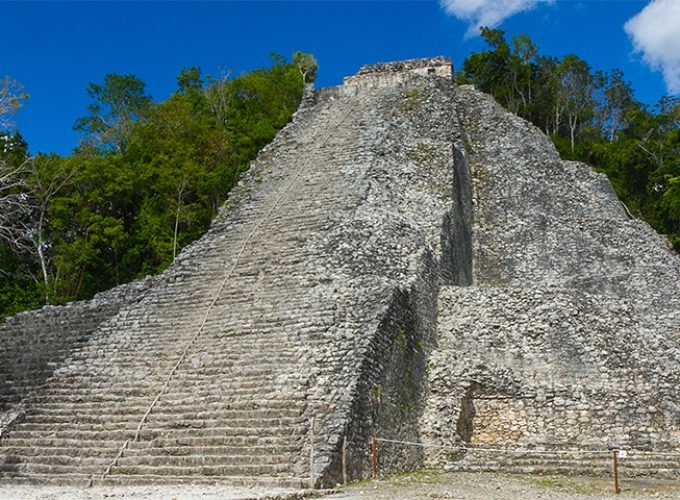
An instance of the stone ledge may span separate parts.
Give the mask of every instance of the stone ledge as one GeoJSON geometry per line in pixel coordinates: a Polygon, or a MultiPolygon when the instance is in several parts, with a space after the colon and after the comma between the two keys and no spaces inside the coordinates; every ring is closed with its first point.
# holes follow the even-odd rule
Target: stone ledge
{"type": "Polygon", "coordinates": [[[393,85],[401,80],[407,75],[412,74],[416,74],[424,76],[433,76],[449,78],[453,78],[453,66],[451,61],[448,57],[437,56],[439,57],[416,59],[386,63],[380,63],[362,66],[356,75],[343,78],[343,85],[380,86],[384,86],[393,85]]]}

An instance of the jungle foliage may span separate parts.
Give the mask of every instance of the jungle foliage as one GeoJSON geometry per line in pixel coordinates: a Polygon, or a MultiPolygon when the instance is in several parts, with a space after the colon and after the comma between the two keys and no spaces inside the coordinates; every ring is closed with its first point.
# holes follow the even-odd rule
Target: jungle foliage
{"type": "Polygon", "coordinates": [[[563,158],[584,161],[608,176],[619,196],[633,215],[647,221],[658,231],[667,235],[676,250],[680,250],[680,96],[665,96],[655,106],[647,106],[635,100],[633,90],[620,70],[604,71],[595,70],[585,61],[575,55],[566,55],[562,59],[543,55],[527,35],[518,35],[508,42],[502,30],[482,28],[481,32],[488,50],[470,55],[464,62],[456,77],[459,84],[471,83],[481,90],[491,94],[506,108],[531,121],[552,138],[563,158]]]}
{"type": "MultiPolygon", "coordinates": [[[[182,248],[204,233],[233,186],[255,156],[289,120],[299,104],[304,82],[313,81],[317,66],[314,56],[297,52],[290,62],[275,54],[271,66],[232,78],[228,71],[216,76],[204,76],[199,68],[184,68],[177,77],[177,90],[165,101],[153,102],[143,81],[133,75],[108,74],[102,83],[90,83],[87,90],[91,103],[74,128],[82,133],[82,141],[70,157],[49,154],[29,155],[29,146],[11,126],[11,117],[29,96],[17,82],[7,77],[0,80],[0,318],[38,306],[89,298],[101,290],[164,270],[182,248]]],[[[680,97],[667,95],[652,107],[639,103],[621,71],[597,71],[575,54],[559,58],[542,55],[528,36],[520,35],[508,42],[502,30],[481,28],[488,48],[467,58],[456,76],[458,83],[470,83],[495,97],[503,106],[534,123],[551,137],[564,158],[585,161],[607,175],[630,212],[668,236],[676,249],[680,249],[680,97]]]]}
{"type": "MultiPolygon", "coordinates": [[[[294,63],[274,54],[271,66],[232,78],[228,71],[216,77],[204,77],[199,67],[184,68],[177,77],[177,89],[167,100],[155,103],[147,93],[145,83],[134,75],[108,74],[102,83],[90,83],[87,90],[91,101],[86,114],[73,127],[82,134],[82,141],[69,157],[43,153],[29,157],[29,147],[18,132],[0,133],[0,214],[0,226],[7,230],[0,232],[0,318],[42,305],[89,298],[101,290],[164,270],[182,248],[203,234],[241,174],[256,155],[289,120],[301,101],[304,80],[312,80],[316,67],[311,56],[296,54],[294,63]]],[[[15,111],[25,96],[6,85],[7,111],[15,111]]]]}

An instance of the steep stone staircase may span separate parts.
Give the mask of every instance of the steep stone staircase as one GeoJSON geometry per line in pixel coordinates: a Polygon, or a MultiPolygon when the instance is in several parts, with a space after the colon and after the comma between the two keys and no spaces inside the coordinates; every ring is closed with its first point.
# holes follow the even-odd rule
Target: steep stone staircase
{"type": "MultiPolygon", "coordinates": [[[[363,475],[365,438],[372,418],[366,401],[382,382],[387,401],[391,392],[384,379],[390,351],[397,349],[388,335],[404,335],[400,322],[384,318],[397,299],[417,291],[413,281],[432,275],[440,242],[440,222],[452,202],[443,180],[433,192],[426,180],[412,181],[420,162],[401,161],[427,144],[428,169],[450,170],[451,154],[445,122],[436,115],[450,113],[450,83],[441,77],[415,77],[400,84],[374,88],[342,87],[309,96],[293,121],[260,154],[207,234],[187,249],[137,302],[124,306],[75,345],[47,379],[30,388],[21,400],[26,418],[0,439],[0,479],[18,481],[101,483],[227,481],[232,484],[306,487],[338,480],[338,451],[344,437],[354,446],[351,475],[363,475]],[[420,95],[417,104],[432,108],[433,127],[412,111],[413,95],[420,95]]],[[[399,312],[413,324],[415,316],[405,298],[399,312]]]]}
{"type": "MultiPolygon", "coordinates": [[[[213,228],[200,247],[201,261],[183,256],[158,288],[136,308],[123,311],[99,329],[92,341],[74,350],[71,361],[26,400],[26,420],[2,440],[2,477],[90,481],[105,478],[120,482],[142,480],[228,477],[235,483],[269,482],[299,486],[309,484],[310,466],[302,450],[307,444],[310,422],[305,415],[309,359],[333,316],[328,304],[319,304],[303,284],[320,280],[319,269],[310,269],[304,242],[308,235],[326,222],[325,214],[314,209],[320,204],[332,207],[343,187],[333,184],[324,170],[330,148],[303,158],[315,158],[314,165],[291,164],[287,172],[262,172],[269,165],[259,165],[258,175],[289,176],[300,174],[295,168],[311,167],[305,177],[277,183],[281,192],[255,192],[246,213],[245,209],[213,228]]],[[[336,129],[354,104],[351,100],[308,113],[305,130],[336,134],[334,140],[343,140],[342,133],[336,129]]],[[[296,135],[296,139],[277,145],[278,157],[293,156],[309,147],[324,148],[327,144],[315,134],[296,135]]]]}

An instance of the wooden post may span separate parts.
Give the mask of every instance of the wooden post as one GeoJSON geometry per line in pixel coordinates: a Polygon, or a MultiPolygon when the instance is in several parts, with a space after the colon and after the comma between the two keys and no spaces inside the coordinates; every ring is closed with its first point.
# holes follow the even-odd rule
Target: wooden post
{"type": "Polygon", "coordinates": [[[612,450],[613,456],[613,472],[614,486],[614,490],[615,494],[619,494],[620,492],[618,477],[618,451],[619,450],[616,449],[612,450]]]}
{"type": "Polygon", "coordinates": [[[346,436],[343,436],[342,453],[342,467],[343,485],[347,485],[347,455],[346,457],[347,449],[347,440],[346,436]]]}
{"type": "Polygon", "coordinates": [[[314,463],[314,417],[312,417],[310,421],[310,455],[309,459],[310,465],[310,488],[313,489],[315,488],[314,463]]]}
{"type": "Polygon", "coordinates": [[[373,480],[377,480],[377,441],[375,436],[372,436],[371,441],[372,462],[373,470],[373,480]]]}

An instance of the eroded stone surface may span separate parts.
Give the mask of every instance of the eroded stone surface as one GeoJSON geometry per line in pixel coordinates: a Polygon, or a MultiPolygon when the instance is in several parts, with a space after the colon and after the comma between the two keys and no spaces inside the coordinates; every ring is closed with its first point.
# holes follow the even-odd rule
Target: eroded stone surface
{"type": "MultiPolygon", "coordinates": [[[[118,289],[93,301],[28,313],[9,320],[0,330],[1,419],[0,477],[27,482],[39,480],[123,485],[142,482],[209,482],[216,477],[232,485],[302,487],[334,484],[342,479],[342,449],[346,450],[348,479],[367,477],[371,472],[369,437],[435,445],[531,446],[544,449],[625,445],[648,450],[678,450],[680,428],[678,354],[680,264],[667,243],[642,222],[629,220],[606,180],[582,164],[561,161],[547,137],[530,124],[503,111],[492,99],[468,87],[454,88],[449,60],[435,59],[367,67],[340,87],[307,93],[293,121],[260,154],[204,237],[183,251],[174,264],[159,277],[118,289]]],[[[418,468],[424,463],[443,465],[462,455],[448,450],[381,442],[380,469],[382,473],[418,468]]],[[[498,466],[487,459],[472,464],[469,455],[462,463],[488,469],[498,466]]],[[[555,458],[562,467],[579,467],[563,455],[555,458]]]]}
{"type": "MultiPolygon", "coordinates": [[[[443,219],[453,228],[453,89],[450,78],[415,73],[383,86],[348,85],[308,95],[294,119],[258,157],[207,234],[180,254],[177,260],[138,301],[124,305],[91,331],[65,360],[55,360],[52,376],[25,396],[25,420],[2,440],[0,473],[6,477],[120,483],[155,480],[198,481],[220,476],[238,484],[284,485],[333,484],[341,477],[341,449],[346,441],[350,479],[370,474],[370,457],[366,444],[371,434],[415,440],[424,396],[425,355],[434,338],[440,267],[446,267],[449,282],[455,280],[454,259],[442,259],[442,252],[458,246],[453,235],[442,236],[443,219]]],[[[384,470],[418,467],[423,461],[420,449],[407,449],[385,460],[384,470]]],[[[38,338],[40,333],[26,327],[15,335],[38,338]]],[[[29,315],[43,322],[43,312],[29,315]]]]}
{"type": "MultiPolygon", "coordinates": [[[[680,261],[667,242],[643,222],[629,219],[606,179],[581,163],[561,161],[548,138],[536,128],[501,109],[492,99],[464,86],[458,90],[457,105],[466,144],[465,152],[472,176],[473,285],[468,288],[444,287],[439,297],[438,348],[430,358],[430,397],[423,423],[423,436],[430,444],[545,449],[606,449],[610,446],[661,451],[677,451],[680,447],[680,261]]],[[[452,450],[433,450],[427,460],[440,465],[463,455],[452,450]]],[[[497,460],[477,454],[466,459],[477,467],[497,460]]],[[[675,468],[667,473],[677,475],[678,458],[668,458],[675,468]]]]}

